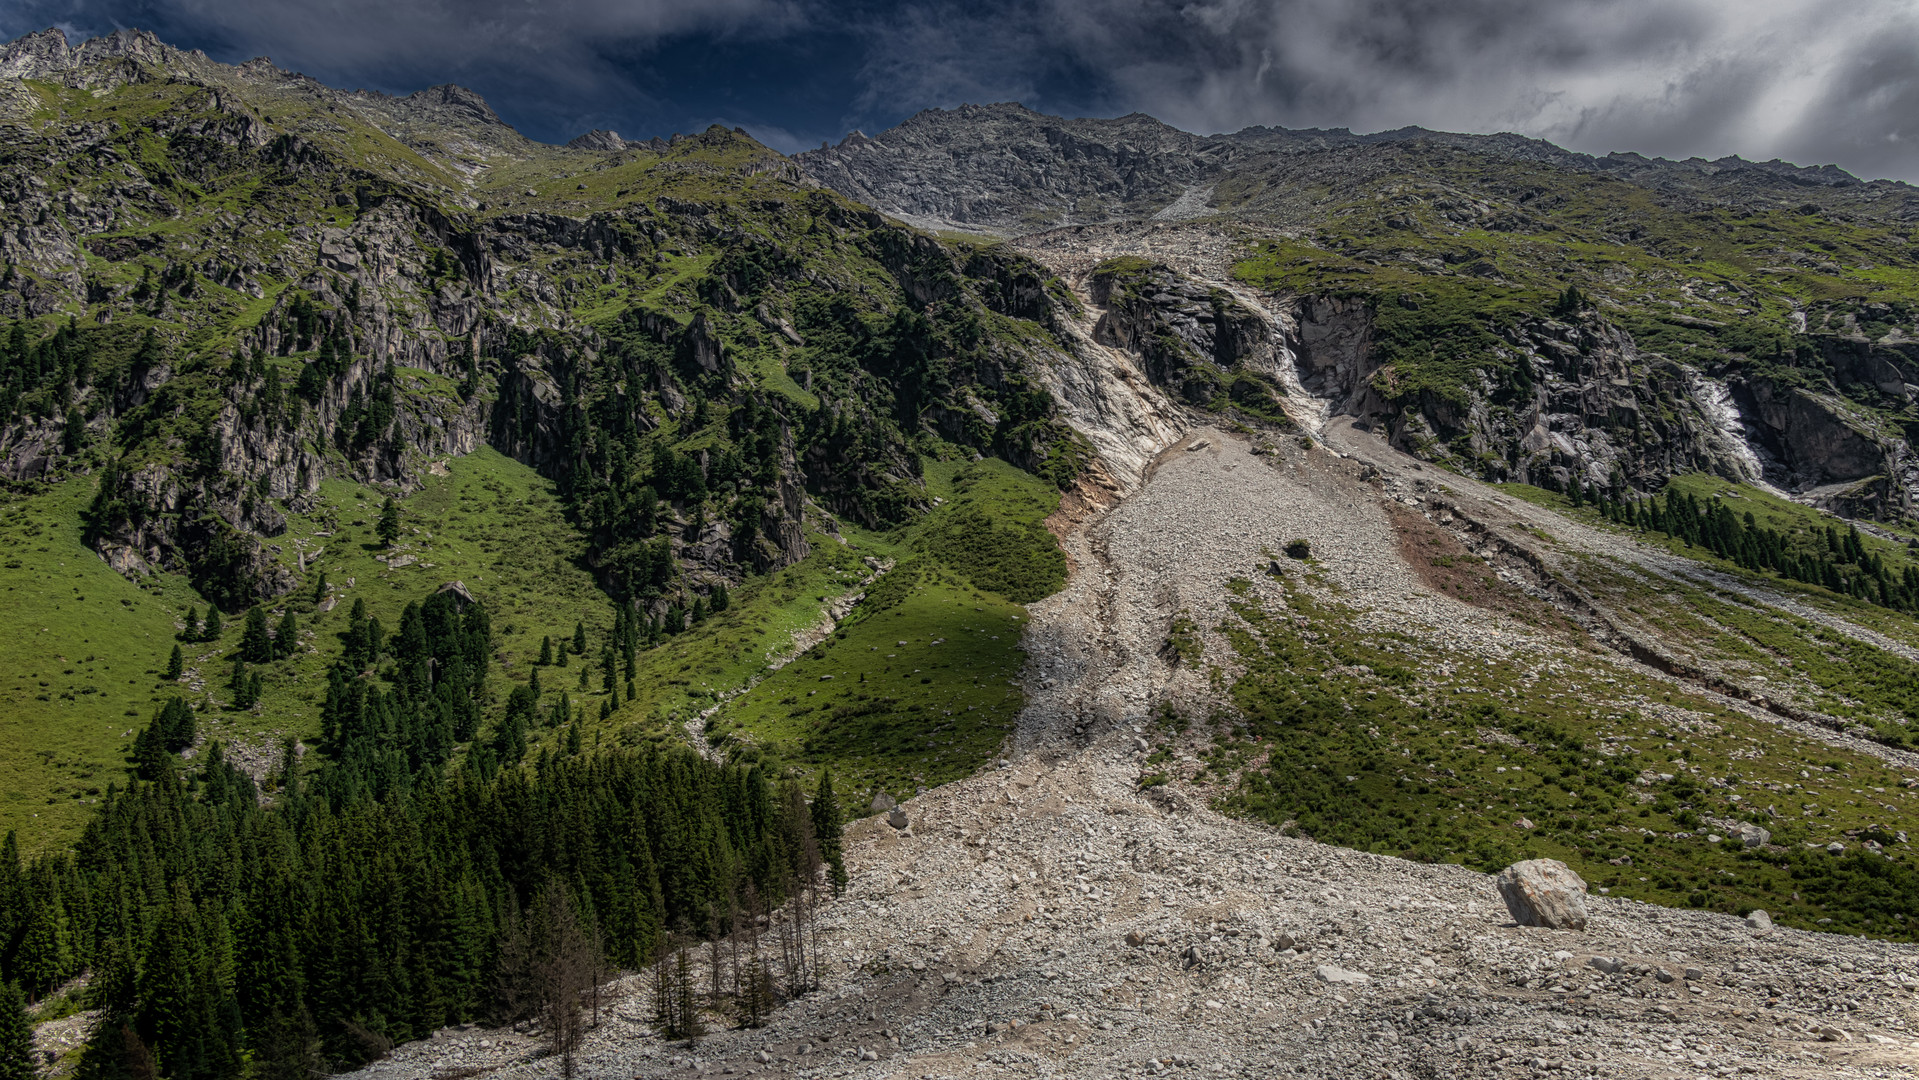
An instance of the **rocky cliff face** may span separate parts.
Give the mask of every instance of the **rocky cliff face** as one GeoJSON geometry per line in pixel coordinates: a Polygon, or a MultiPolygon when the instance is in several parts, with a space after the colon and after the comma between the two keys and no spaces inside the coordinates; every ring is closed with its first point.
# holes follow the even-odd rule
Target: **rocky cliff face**
{"type": "Polygon", "coordinates": [[[1126,257],[1103,262],[1086,276],[1094,342],[1137,356],[1141,374],[1179,403],[1284,421],[1352,417],[1408,452],[1481,476],[1547,486],[1628,484],[1650,490],[1677,472],[1706,472],[1799,493],[1805,500],[1849,516],[1896,518],[1910,513],[1909,488],[1899,480],[1913,469],[1904,442],[1843,398],[1747,375],[1723,382],[1639,348],[1629,333],[1596,312],[1516,321],[1504,329],[1500,348],[1505,377],[1480,379],[1459,394],[1410,385],[1375,348],[1376,309],[1361,297],[1235,293],[1229,282],[1204,282],[1161,263],[1126,257]]]}

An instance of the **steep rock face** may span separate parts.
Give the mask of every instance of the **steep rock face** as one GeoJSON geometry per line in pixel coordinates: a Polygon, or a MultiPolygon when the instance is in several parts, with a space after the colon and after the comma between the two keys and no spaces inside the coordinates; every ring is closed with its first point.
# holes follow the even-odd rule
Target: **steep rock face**
{"type": "Polygon", "coordinates": [[[1847,516],[1889,519],[1912,514],[1914,457],[1907,443],[1891,432],[1879,431],[1858,406],[1836,396],[1757,377],[1746,380],[1737,390],[1746,415],[1758,421],[1753,426],[1769,457],[1779,463],[1768,478],[1790,491],[1806,494],[1808,501],[1847,516]]]}
{"type": "Polygon", "coordinates": [[[1092,329],[1095,341],[1139,354],[1148,378],[1191,405],[1209,405],[1222,397],[1258,413],[1280,416],[1277,363],[1291,362],[1290,354],[1282,357],[1277,329],[1226,290],[1196,283],[1164,265],[1129,259],[1111,261],[1095,269],[1088,279],[1090,301],[1104,310],[1092,329]]]}
{"type": "Polygon", "coordinates": [[[1573,319],[1536,318],[1516,321],[1502,330],[1505,377],[1496,380],[1483,373],[1461,393],[1406,384],[1403,374],[1381,360],[1374,347],[1373,310],[1354,298],[1304,296],[1291,299],[1302,383],[1309,392],[1330,401],[1333,414],[1355,416],[1384,429],[1399,448],[1493,478],[1560,487],[1577,475],[1584,484],[1610,484],[1615,476],[1638,486],[1656,486],[1672,473],[1697,470],[1738,478],[1737,448],[1718,437],[1682,366],[1642,353],[1623,329],[1589,313],[1573,319]]]}

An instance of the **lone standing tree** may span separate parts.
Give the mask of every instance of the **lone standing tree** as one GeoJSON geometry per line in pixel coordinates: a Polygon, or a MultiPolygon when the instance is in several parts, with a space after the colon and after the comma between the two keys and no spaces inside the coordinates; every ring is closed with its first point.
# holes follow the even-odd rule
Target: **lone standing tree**
{"type": "Polygon", "coordinates": [[[843,890],[848,880],[843,857],[843,815],[831,782],[830,771],[822,770],[820,781],[810,808],[815,837],[822,857],[827,864],[829,880],[836,896],[843,890]]]}
{"type": "Polygon", "coordinates": [[[391,547],[398,539],[400,532],[400,518],[398,506],[390,496],[383,505],[376,529],[377,536],[385,546],[391,547]]]}

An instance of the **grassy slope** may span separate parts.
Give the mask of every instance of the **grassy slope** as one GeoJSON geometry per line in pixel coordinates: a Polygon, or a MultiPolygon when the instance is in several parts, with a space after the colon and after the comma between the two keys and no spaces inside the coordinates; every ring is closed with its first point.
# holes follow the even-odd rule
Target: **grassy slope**
{"type": "Polygon", "coordinates": [[[107,783],[122,780],[122,760],[130,732],[150,717],[177,627],[173,618],[191,595],[181,580],[150,581],[148,589],[122,578],[81,542],[80,513],[92,497],[92,482],[76,477],[34,494],[0,494],[0,596],[7,616],[0,620],[0,650],[7,658],[0,690],[0,829],[19,829],[28,848],[76,833],[107,783]]]}
{"type": "MultiPolygon", "coordinates": [[[[1695,656],[1733,674],[1762,677],[1771,688],[1823,713],[1857,722],[1889,742],[1910,742],[1912,724],[1919,719],[1919,664],[1778,609],[1762,609],[1742,597],[1699,582],[1688,586],[1657,589],[1604,563],[1592,562],[1579,569],[1579,583],[1660,635],[1674,640],[1673,627],[1686,627],[1682,641],[1695,656]]],[[[1744,569],[1707,551],[1662,534],[1633,532],[1640,540],[1798,600],[1811,608],[1862,625],[1895,640],[1919,645],[1919,619],[1815,586],[1744,569]]],[[[1675,478],[1667,490],[1682,490],[1702,500],[1717,496],[1733,497],[1735,507],[1750,508],[1759,524],[1803,536],[1834,523],[1827,515],[1747,486],[1696,474],[1675,478]]],[[[1501,489],[1597,527],[1628,531],[1605,521],[1589,507],[1573,508],[1563,495],[1509,483],[1501,489]]],[[[1865,534],[1861,542],[1897,572],[1911,556],[1904,546],[1865,534]]]]}
{"type": "Polygon", "coordinates": [[[288,532],[275,539],[289,565],[297,566],[298,551],[321,552],[310,569],[324,568],[336,607],[320,613],[306,588],[272,609],[274,626],[290,604],[298,612],[306,647],[292,658],[264,666],[265,695],[248,713],[226,712],[228,676],[241,622],[230,618],[220,642],[184,645],[188,671],[177,686],[158,680],[188,607],[207,608],[181,577],[163,573],[135,583],[122,578],[80,542],[79,512],[92,496],[92,481],[77,477],[34,495],[10,495],[0,506],[0,589],[12,617],[0,624],[0,645],[13,660],[0,686],[5,725],[18,731],[0,740],[0,828],[19,829],[30,846],[68,839],[84,823],[87,802],[120,776],[128,732],[145,724],[157,702],[174,693],[214,706],[200,721],[206,735],[270,752],[283,734],[310,738],[318,733],[318,701],[353,600],[360,597],[391,632],[405,605],[459,579],[493,612],[497,644],[495,698],[503,698],[509,679],[524,680],[544,634],[570,637],[576,620],[600,634],[610,622],[610,609],[588,575],[571,562],[582,546],[544,480],[518,463],[487,449],[456,460],[403,504],[407,533],[394,551],[416,561],[398,569],[383,564],[373,528],[384,494],[342,481],[326,481],[314,513],[289,515],[288,532]]]}
{"type": "MultiPolygon", "coordinates": [[[[323,481],[321,505],[312,514],[290,515],[288,533],[277,539],[287,563],[296,566],[299,550],[309,553],[309,583],[315,568],[324,568],[337,607],[304,623],[315,635],[316,652],[295,660],[279,681],[271,676],[264,709],[279,714],[273,688],[320,687],[354,599],[361,599],[390,632],[397,629],[402,608],[452,581],[461,581],[489,610],[493,623],[498,676],[524,681],[544,636],[570,638],[577,620],[602,633],[612,614],[588,573],[574,564],[584,545],[563,515],[550,483],[525,466],[486,447],[473,454],[444,461],[445,475],[429,475],[421,490],[402,502],[403,536],[389,552],[373,533],[385,493],[342,480],[323,481]]],[[[297,699],[312,700],[312,692],[299,689],[297,699]]]]}
{"type": "MultiPolygon", "coordinates": [[[[1232,691],[1246,718],[1230,730],[1221,728],[1201,766],[1227,807],[1331,841],[1383,853],[1495,869],[1521,856],[1563,858],[1596,887],[1650,902],[1741,911],[1761,906],[1788,922],[1910,938],[1919,928],[1907,918],[1893,918],[1868,888],[1824,875],[1875,857],[1854,854],[1841,861],[1805,847],[1841,841],[1856,854],[1864,838],[1879,837],[1902,861],[1911,859],[1892,834],[1919,830],[1919,795],[1903,786],[1905,775],[1863,755],[1837,750],[1599,660],[1542,660],[1521,652],[1501,661],[1434,652],[1408,636],[1361,629],[1352,611],[1316,590],[1291,588],[1279,602],[1247,596],[1226,631],[1249,670],[1232,691]],[[1758,822],[1772,832],[1774,848],[1747,854],[1736,841],[1714,844],[1729,819],[1758,822]]],[[[1172,753],[1163,749],[1149,769],[1162,768],[1172,753]]]]}

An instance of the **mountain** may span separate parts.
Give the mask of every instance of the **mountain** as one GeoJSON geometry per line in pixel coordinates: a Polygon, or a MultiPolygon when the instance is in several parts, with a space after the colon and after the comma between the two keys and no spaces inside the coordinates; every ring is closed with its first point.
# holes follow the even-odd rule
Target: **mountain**
{"type": "Polygon", "coordinates": [[[1616,473],[1642,488],[1689,469],[1771,484],[1819,506],[1889,521],[1911,516],[1919,473],[1909,440],[1919,428],[1919,350],[1907,272],[1915,266],[1909,223],[1919,215],[1919,192],[1897,181],[1863,183],[1830,166],[1581,155],[1516,135],[1472,136],[1409,129],[1375,134],[1256,128],[1224,136],[1193,136],[1139,115],[1112,120],[1068,120],[1000,105],[923,112],[891,131],[798,156],[820,182],[913,223],[1015,236],[1026,250],[1092,248],[1158,259],[1185,222],[1234,248],[1209,274],[1269,293],[1295,327],[1285,341],[1311,382],[1346,412],[1389,430],[1396,446],[1481,476],[1563,486],[1573,473],[1604,484],[1616,473]]]}
{"type": "Polygon", "coordinates": [[[556,147],[526,140],[459,86],[396,97],[337,90],[261,59],[230,67],[131,30],[75,46],[53,30],[0,49],[0,357],[0,776],[0,979],[38,1002],[40,1048],[88,1075],[297,1076],[365,1066],[424,1080],[534,1062],[606,1075],[937,1073],[988,1066],[1102,1076],[1168,1072],[1485,1074],[1521,1063],[1649,1077],[1688,1067],[1778,1074],[1894,1059],[1918,936],[1919,555],[1914,525],[1910,189],[1791,165],[1585,157],[1522,137],[1266,129],[1197,137],[1143,116],[1065,121],[1008,105],[962,107],[790,159],[726,128],[638,143],[598,130],[556,147]],[[1590,886],[1583,930],[1514,925],[1489,874],[1532,858],[1559,860],[1590,886]]]}
{"type": "Polygon", "coordinates": [[[1065,118],[1041,114],[1013,102],[926,110],[875,137],[856,131],[836,145],[796,155],[808,172],[836,190],[930,228],[1012,235],[1053,227],[1197,213],[1234,206],[1210,197],[1222,181],[1231,187],[1271,170],[1283,159],[1310,158],[1307,168],[1330,183],[1367,169],[1368,155],[1328,158],[1327,151],[1402,146],[1453,149],[1488,158],[1604,175],[1708,201],[1729,200],[1751,205],[1804,203],[1808,192],[1836,206],[1896,205],[1903,221],[1919,212],[1911,186],[1892,181],[1862,182],[1835,166],[1799,167],[1782,161],[1748,162],[1736,156],[1675,162],[1622,152],[1595,158],[1512,133],[1472,136],[1411,127],[1363,135],[1344,129],[1289,129],[1258,126],[1227,134],[1196,136],[1139,113],[1113,119],[1065,118]],[[1180,202],[1189,191],[1208,198],[1180,202]]]}

